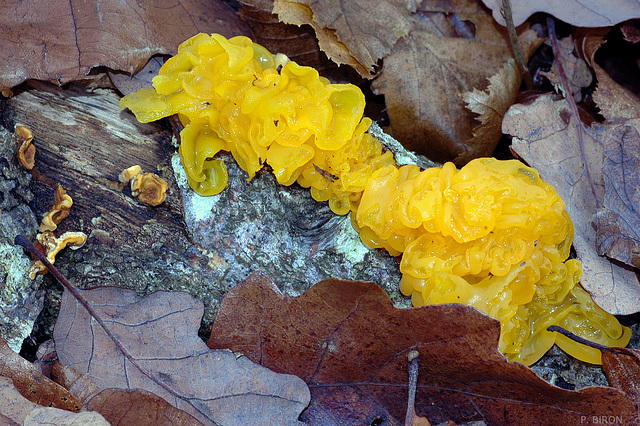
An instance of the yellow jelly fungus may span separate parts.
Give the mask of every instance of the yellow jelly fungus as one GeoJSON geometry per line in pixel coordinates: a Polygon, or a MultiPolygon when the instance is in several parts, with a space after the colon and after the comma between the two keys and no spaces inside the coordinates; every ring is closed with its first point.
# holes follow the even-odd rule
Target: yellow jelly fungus
{"type": "Polygon", "coordinates": [[[501,321],[500,349],[510,360],[533,364],[555,343],[571,355],[592,363],[601,363],[600,352],[546,330],[551,324],[560,326],[584,338],[608,346],[627,346],[631,331],[596,305],[580,284],[581,270],[579,260],[567,260],[573,237],[573,225],[558,194],[539,178],[538,172],[515,160],[475,159],[458,171],[450,162],[439,168],[421,170],[416,166],[396,166],[392,154],[367,132],[372,120],[363,117],[364,96],[357,86],[332,84],[310,67],[301,66],[280,55],[274,56],[244,36],[227,39],[219,35],[200,34],[182,43],[176,56],[167,61],[153,81],[154,89],[145,89],[122,98],[121,108],[129,108],[142,123],[177,113],[185,127],[181,134],[180,153],[190,186],[201,195],[219,194],[228,182],[223,162],[212,158],[220,151],[229,151],[250,179],[267,163],[281,185],[297,183],[310,190],[315,201],[326,201],[336,214],[351,214],[352,223],[368,246],[387,249],[393,255],[402,255],[400,289],[417,306],[445,303],[468,304],[501,321]]]}

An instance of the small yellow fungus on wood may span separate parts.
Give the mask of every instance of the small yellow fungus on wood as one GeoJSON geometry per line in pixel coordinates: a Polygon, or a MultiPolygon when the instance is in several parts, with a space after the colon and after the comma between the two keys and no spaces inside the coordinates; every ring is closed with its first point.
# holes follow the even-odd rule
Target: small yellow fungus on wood
{"type": "Polygon", "coordinates": [[[122,171],[119,176],[119,181],[122,183],[129,183],[133,178],[142,173],[142,169],[140,165],[134,165],[122,171]]]}
{"type": "Polygon", "coordinates": [[[70,214],[70,210],[73,204],[72,198],[68,195],[62,186],[58,184],[54,196],[54,206],[43,218],[42,222],[38,229],[39,232],[50,231],[54,231],[57,227],[58,224],[70,214]]]}
{"type": "MultiPolygon", "coordinates": [[[[84,245],[87,239],[87,235],[81,232],[66,232],[59,237],[56,237],[54,233],[50,231],[46,231],[36,236],[38,242],[44,250],[47,259],[51,264],[55,264],[55,258],[58,253],[67,246],[74,250],[78,249],[84,245]]],[[[29,272],[30,278],[35,279],[36,275],[46,273],[47,269],[42,262],[36,261],[32,266],[29,272]]]]}
{"type": "Polygon", "coordinates": [[[31,130],[22,124],[16,124],[15,129],[15,133],[17,140],[17,157],[21,165],[28,170],[32,170],[35,165],[35,160],[36,148],[33,144],[33,134],[31,130]]]}
{"type": "Polygon", "coordinates": [[[142,173],[142,169],[140,165],[135,165],[123,170],[119,176],[120,182],[125,183],[130,182],[130,187],[132,192],[132,196],[137,197],[144,204],[151,206],[156,206],[160,204],[164,201],[167,188],[167,183],[157,175],[150,173],[142,173]]]}
{"type": "Polygon", "coordinates": [[[144,204],[151,206],[156,206],[160,204],[164,201],[167,188],[167,183],[157,175],[150,173],[143,173],[135,176],[131,181],[131,187],[132,195],[140,200],[144,204]]]}

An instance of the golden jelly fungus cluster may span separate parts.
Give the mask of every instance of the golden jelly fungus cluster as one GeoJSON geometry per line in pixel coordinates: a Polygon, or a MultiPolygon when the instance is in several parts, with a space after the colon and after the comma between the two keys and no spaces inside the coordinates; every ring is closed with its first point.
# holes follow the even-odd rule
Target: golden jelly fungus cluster
{"type": "Polygon", "coordinates": [[[144,89],[122,98],[121,107],[130,108],[141,122],[148,122],[177,113],[185,126],[181,134],[180,152],[191,188],[203,196],[217,194],[226,187],[227,175],[223,162],[212,158],[220,151],[228,151],[250,178],[267,163],[272,169],[279,183],[287,185],[297,182],[311,190],[315,200],[329,201],[332,209],[342,214],[349,212],[351,204],[357,202],[367,177],[380,165],[393,164],[392,153],[383,153],[380,144],[366,133],[371,121],[362,118],[365,102],[363,93],[355,85],[331,84],[314,69],[285,60],[279,62],[265,49],[243,36],[227,40],[224,36],[199,34],[183,43],[177,55],[167,61],[153,80],[154,89],[144,89]],[[340,181],[324,178],[345,175],[340,181]]]}
{"type": "Polygon", "coordinates": [[[485,158],[473,160],[458,171],[452,163],[422,171],[417,166],[385,167],[374,172],[367,183],[353,221],[364,241],[371,246],[384,248],[393,254],[402,253],[400,290],[410,297],[415,306],[448,303],[461,303],[475,307],[501,322],[500,350],[510,359],[529,364],[536,361],[555,343],[575,357],[593,363],[600,363],[600,351],[579,344],[546,330],[549,325],[558,325],[578,335],[607,346],[627,346],[631,331],[596,305],[579,283],[581,276],[580,261],[567,260],[573,237],[573,226],[563,202],[553,188],[541,180],[537,171],[515,160],[505,161],[485,158]]]}
{"type": "Polygon", "coordinates": [[[458,171],[450,162],[439,168],[421,170],[416,166],[396,166],[393,157],[367,130],[372,121],[363,117],[364,96],[356,86],[332,84],[318,75],[317,71],[276,56],[244,36],[227,39],[219,35],[200,34],[182,43],[176,56],[167,61],[153,81],[154,89],[146,89],[124,97],[120,107],[131,109],[140,121],[147,122],[177,113],[185,127],[181,133],[180,153],[191,187],[201,195],[217,194],[226,187],[227,175],[222,161],[212,158],[220,151],[229,151],[250,179],[267,163],[281,184],[309,187],[314,200],[327,201],[336,214],[351,214],[352,222],[366,245],[387,249],[393,256],[402,254],[400,291],[411,296],[414,306],[452,302],[470,305],[501,321],[500,349],[509,359],[532,365],[555,343],[579,359],[599,364],[600,352],[545,330],[549,325],[558,325],[586,339],[608,346],[626,346],[631,331],[597,306],[578,283],[581,275],[579,260],[567,260],[573,236],[573,226],[557,193],[540,179],[537,171],[514,160],[476,159],[458,171]]]}

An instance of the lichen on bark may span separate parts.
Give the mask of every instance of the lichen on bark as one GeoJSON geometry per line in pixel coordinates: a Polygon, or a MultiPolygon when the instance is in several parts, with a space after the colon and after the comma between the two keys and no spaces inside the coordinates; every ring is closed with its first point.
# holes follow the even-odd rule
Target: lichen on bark
{"type": "Polygon", "coordinates": [[[44,293],[39,289],[42,279],[31,280],[28,275],[31,262],[21,249],[13,245],[13,238],[19,234],[30,236],[35,234],[37,224],[35,216],[27,204],[33,197],[29,188],[30,176],[18,163],[15,157],[16,142],[12,133],[1,128],[0,133],[0,297],[0,337],[6,340],[11,348],[16,352],[20,351],[23,340],[30,335],[35,321],[43,307],[44,293]]]}

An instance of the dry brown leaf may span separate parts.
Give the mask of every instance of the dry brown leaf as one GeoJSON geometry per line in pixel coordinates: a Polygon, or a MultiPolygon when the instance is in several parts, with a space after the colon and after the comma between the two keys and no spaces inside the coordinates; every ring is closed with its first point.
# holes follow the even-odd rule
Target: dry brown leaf
{"type": "Polygon", "coordinates": [[[38,405],[26,399],[14,386],[11,379],[7,377],[0,377],[0,414],[5,417],[18,424],[22,424],[23,421],[30,412],[39,407],[38,405]]]}
{"type": "Polygon", "coordinates": [[[131,73],[140,68],[154,54],[174,54],[181,42],[199,32],[217,32],[226,36],[251,35],[251,31],[226,4],[220,1],[194,0],[180,0],[169,3],[107,0],[99,2],[68,1],[56,0],[39,1],[33,0],[25,1],[11,0],[0,3],[0,26],[3,30],[3,42],[0,48],[0,90],[10,88],[28,79],[46,80],[61,84],[71,81],[86,78],[92,68],[102,66],[131,73]]]}
{"type": "Polygon", "coordinates": [[[51,369],[54,363],[57,362],[57,355],[55,352],[55,345],[53,339],[49,339],[41,343],[38,348],[36,353],[37,359],[35,360],[33,365],[46,377],[51,378],[51,369]]]}
{"type": "MultiPolygon", "coordinates": [[[[576,102],[582,101],[582,88],[588,87],[592,81],[592,75],[584,59],[578,57],[574,54],[575,46],[573,38],[570,36],[559,41],[559,46],[560,60],[568,82],[571,94],[576,102]]],[[[551,69],[547,72],[541,72],[540,74],[548,79],[559,93],[562,89],[562,84],[558,72],[557,63],[559,58],[555,58],[551,69]]]]}
{"type": "Polygon", "coordinates": [[[238,13],[252,29],[256,35],[255,42],[263,46],[273,53],[285,53],[292,60],[300,64],[320,69],[322,60],[319,47],[311,28],[285,24],[278,19],[277,15],[273,13],[273,1],[242,0],[243,6],[238,13]]]}
{"type": "Polygon", "coordinates": [[[420,0],[385,0],[372,3],[368,0],[275,0],[274,9],[281,21],[295,25],[308,24],[314,28],[320,47],[330,59],[339,64],[347,64],[353,66],[364,77],[369,77],[378,60],[386,56],[400,39],[408,35],[411,28],[410,14],[417,9],[420,0]]]}
{"type": "MultiPolygon", "coordinates": [[[[505,113],[514,102],[518,94],[522,80],[522,74],[513,59],[509,59],[502,69],[495,75],[489,78],[489,86],[486,91],[482,92],[476,89],[471,92],[467,92],[462,95],[463,100],[467,103],[467,108],[473,112],[480,115],[475,119],[482,123],[473,129],[473,137],[464,142],[471,148],[455,160],[459,164],[463,164],[477,157],[492,155],[494,150],[502,135],[502,121],[505,113]]],[[[527,58],[543,41],[535,31],[526,31],[519,36],[527,58]]]]}
{"type": "Polygon", "coordinates": [[[132,76],[128,74],[120,72],[113,72],[109,71],[108,75],[113,85],[121,94],[126,95],[137,91],[144,88],[152,88],[152,80],[158,73],[165,61],[161,56],[154,56],[141,69],[132,76]]]}
{"type": "MultiPolygon", "coordinates": [[[[640,3],[633,0],[565,0],[561,2],[555,2],[547,0],[510,0],[513,18],[516,26],[522,24],[528,17],[537,12],[546,12],[570,24],[580,27],[608,27],[629,19],[640,17],[640,3]]],[[[502,25],[506,25],[501,11],[502,5],[502,0],[483,0],[484,4],[493,11],[493,17],[502,25]]]]}
{"type": "MultiPolygon", "coordinates": [[[[597,203],[585,174],[579,146],[575,120],[566,101],[553,101],[552,97],[547,95],[539,98],[530,105],[514,105],[507,113],[503,122],[503,131],[514,136],[512,147],[529,165],[538,169],[544,181],[553,186],[565,202],[575,228],[574,246],[583,267],[582,286],[591,293],[596,303],[608,312],[615,314],[630,314],[640,310],[640,284],[633,270],[612,262],[606,258],[599,256],[596,250],[596,233],[591,222],[597,211],[597,203]]],[[[602,173],[603,167],[603,145],[598,139],[603,137],[586,128],[583,133],[586,158],[597,197],[602,201],[605,191],[602,173]]]]}
{"type": "Polygon", "coordinates": [[[301,380],[294,376],[277,374],[255,364],[245,357],[238,357],[228,351],[212,351],[196,335],[204,309],[202,303],[186,293],[176,292],[157,292],[141,299],[133,291],[114,287],[107,287],[80,291],[140,366],[152,376],[153,380],[144,374],[127,360],[81,305],[66,290],[63,296],[60,311],[54,331],[57,352],[61,363],[86,375],[99,389],[118,388],[126,390],[141,389],[152,392],[205,423],[217,422],[229,425],[259,424],[261,419],[269,418],[275,424],[299,424],[297,418],[309,401],[308,389],[301,380]],[[171,388],[173,394],[160,387],[159,382],[171,388]]]}
{"type": "Polygon", "coordinates": [[[84,411],[79,413],[75,413],[50,407],[38,407],[29,413],[25,419],[23,425],[26,426],[76,426],[80,425],[85,426],[110,426],[111,424],[103,417],[98,413],[91,411],[84,411]]]}
{"type": "Polygon", "coordinates": [[[274,0],[242,0],[243,7],[237,12],[251,28],[255,35],[254,41],[274,53],[284,53],[292,60],[302,65],[310,66],[318,70],[323,77],[331,78],[337,67],[320,49],[312,27],[308,25],[287,25],[279,20],[277,14],[272,13],[274,6],[274,0]]]}
{"type": "MultiPolygon", "coordinates": [[[[453,160],[459,165],[477,156],[491,156],[499,138],[495,129],[490,140],[473,139],[474,128],[478,125],[473,114],[466,106],[461,94],[477,89],[484,90],[488,85],[488,79],[502,70],[506,61],[512,58],[510,43],[506,32],[498,26],[478,2],[461,0],[449,2],[434,1],[425,1],[419,11],[412,16],[413,26],[410,36],[398,42],[389,56],[385,58],[381,76],[374,81],[373,88],[384,95],[394,137],[402,142],[405,147],[425,155],[435,161],[441,162],[453,160]]],[[[530,54],[540,39],[528,33],[525,45],[525,54],[530,54]]]]}
{"type": "Polygon", "coordinates": [[[621,28],[621,31],[623,35],[625,40],[635,44],[636,43],[640,42],[640,21],[636,20],[628,21],[623,24],[621,28]]]}
{"type": "Polygon", "coordinates": [[[97,395],[100,391],[89,375],[80,373],[71,367],[67,367],[61,364],[57,359],[53,364],[51,371],[51,378],[68,390],[86,405],[93,396],[97,395]]]}
{"type": "Polygon", "coordinates": [[[640,129],[640,100],[631,92],[614,81],[595,61],[595,54],[604,42],[605,29],[588,30],[579,38],[579,45],[585,57],[594,70],[599,83],[592,97],[605,119],[605,126],[600,130],[604,151],[603,175],[605,188],[602,204],[594,221],[597,231],[597,245],[598,253],[636,267],[640,267],[640,238],[638,231],[640,224],[640,196],[637,191],[640,178],[640,163],[638,151],[640,144],[638,133],[640,129]]]}
{"type": "Polygon", "coordinates": [[[521,74],[514,60],[510,59],[498,73],[489,79],[490,84],[486,91],[475,90],[463,94],[463,100],[468,103],[467,108],[479,115],[477,119],[481,124],[473,129],[473,137],[476,142],[470,145],[475,148],[458,160],[464,162],[467,156],[469,160],[475,157],[477,151],[481,156],[488,152],[493,152],[498,141],[502,135],[502,122],[504,114],[515,101],[521,82],[521,74]],[[486,149],[483,145],[489,145],[486,149]]]}
{"type": "Polygon", "coordinates": [[[621,349],[623,350],[611,351],[606,350],[602,351],[602,366],[611,386],[624,392],[640,407],[640,352],[636,349],[621,349]]]}
{"type": "Polygon", "coordinates": [[[596,247],[599,255],[615,259],[640,269],[640,136],[637,129],[631,126],[621,125],[616,127],[604,140],[604,163],[602,172],[605,186],[604,200],[594,219],[594,225],[596,229],[596,247]]]}
{"type": "Polygon", "coordinates": [[[194,426],[203,424],[185,412],[174,407],[165,400],[154,394],[141,390],[106,389],[91,398],[87,405],[87,409],[100,413],[111,425],[162,426],[194,426]]]}
{"type": "Polygon", "coordinates": [[[32,402],[42,406],[53,407],[76,412],[80,410],[81,406],[80,401],[71,394],[64,388],[42,375],[35,366],[10,349],[6,342],[0,338],[0,375],[11,379],[16,389],[26,398],[32,402]]]}
{"type": "Polygon", "coordinates": [[[313,22],[313,11],[307,6],[282,0],[274,0],[274,13],[277,13],[279,20],[286,23],[299,26],[308,25],[314,30],[320,49],[334,62],[339,65],[347,65],[353,68],[362,76],[370,77],[370,70],[364,66],[355,58],[349,53],[348,47],[337,39],[335,32],[328,31],[324,31],[313,22]]]}
{"type": "Polygon", "coordinates": [[[10,378],[6,377],[0,377],[0,419],[3,425],[26,425],[30,426],[45,425],[60,425],[60,426],[80,424],[90,426],[110,426],[99,413],[92,412],[85,412],[79,413],[52,407],[44,407],[28,400],[15,388],[10,378]]]}
{"type": "Polygon", "coordinates": [[[52,370],[53,377],[81,401],[84,408],[98,413],[108,420],[110,424],[143,426],[172,425],[201,425],[203,424],[184,411],[178,409],[159,396],[146,391],[140,390],[107,389],[100,391],[88,375],[82,375],[72,368],[64,366],[57,360],[53,365],[52,370]]]}
{"type": "Polygon", "coordinates": [[[497,348],[499,333],[499,323],[469,306],[449,304],[406,309],[395,308],[386,293],[374,283],[326,280],[317,284],[299,297],[285,298],[275,285],[264,275],[257,273],[229,291],[222,303],[208,345],[215,348],[229,347],[276,371],[296,374],[309,384],[313,397],[311,406],[302,414],[302,419],[312,424],[370,424],[373,419],[386,419],[391,425],[405,418],[407,406],[407,354],[416,349],[419,353],[419,374],[415,408],[418,416],[426,417],[434,424],[449,420],[460,422],[483,420],[490,425],[539,424],[540,419],[549,419],[549,424],[579,424],[582,417],[617,415],[628,421],[635,416],[635,406],[621,393],[609,388],[588,387],[577,392],[564,390],[547,383],[522,364],[507,362],[497,348]]]}
{"type": "Polygon", "coordinates": [[[636,120],[640,121],[640,102],[638,98],[627,89],[615,82],[595,61],[595,55],[598,49],[605,43],[604,36],[608,33],[608,29],[596,29],[588,30],[577,42],[578,46],[583,54],[588,63],[594,70],[598,84],[593,97],[601,113],[606,119],[605,124],[617,124],[624,123],[628,120],[636,120]]]}
{"type": "Polygon", "coordinates": [[[19,426],[18,423],[15,422],[8,417],[0,413],[0,423],[1,421],[3,425],[10,426],[19,426]]]}

